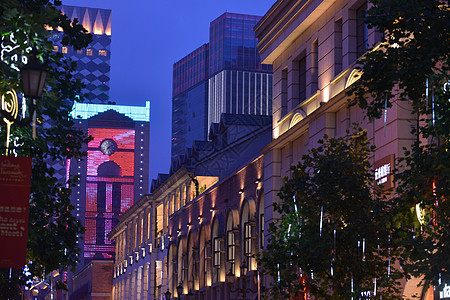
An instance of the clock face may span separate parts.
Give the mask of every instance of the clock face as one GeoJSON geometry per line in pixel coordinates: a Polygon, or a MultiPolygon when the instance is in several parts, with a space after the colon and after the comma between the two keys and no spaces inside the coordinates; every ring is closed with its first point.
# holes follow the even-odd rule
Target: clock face
{"type": "Polygon", "coordinates": [[[101,152],[107,155],[112,155],[117,149],[117,144],[114,140],[110,139],[106,139],[101,142],[100,147],[101,152]]]}

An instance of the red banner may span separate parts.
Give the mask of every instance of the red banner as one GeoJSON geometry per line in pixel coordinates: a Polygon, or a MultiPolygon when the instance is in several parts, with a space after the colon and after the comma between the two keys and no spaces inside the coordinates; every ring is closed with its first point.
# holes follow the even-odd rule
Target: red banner
{"type": "Polygon", "coordinates": [[[23,268],[26,261],[27,236],[28,228],[29,203],[31,179],[31,157],[18,157],[0,156],[0,253],[0,268],[23,268]]]}

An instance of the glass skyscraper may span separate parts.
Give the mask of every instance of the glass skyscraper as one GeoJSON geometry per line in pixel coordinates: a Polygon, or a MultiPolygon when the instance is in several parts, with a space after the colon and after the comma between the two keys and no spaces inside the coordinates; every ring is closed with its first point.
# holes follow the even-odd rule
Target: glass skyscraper
{"type": "Polygon", "coordinates": [[[209,43],[202,46],[174,64],[173,71],[172,128],[172,159],[184,154],[187,148],[191,147],[194,140],[207,140],[209,129],[212,123],[218,122],[222,113],[230,113],[260,115],[272,115],[272,66],[261,64],[257,48],[257,40],[253,31],[254,27],[261,17],[257,16],[231,13],[225,13],[210,23],[210,38],[209,43]]]}

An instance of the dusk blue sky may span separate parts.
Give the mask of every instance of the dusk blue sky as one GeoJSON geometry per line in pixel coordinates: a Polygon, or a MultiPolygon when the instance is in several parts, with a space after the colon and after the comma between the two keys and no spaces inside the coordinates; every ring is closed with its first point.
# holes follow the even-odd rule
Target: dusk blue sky
{"type": "Polygon", "coordinates": [[[144,106],[147,99],[151,102],[150,135],[150,179],[155,179],[158,173],[167,173],[170,166],[171,114],[172,82],[172,67],[174,63],[209,40],[209,26],[210,22],[225,12],[242,13],[263,16],[277,0],[165,0],[161,1],[151,0],[63,0],[63,4],[108,9],[112,10],[111,82],[110,99],[118,104],[144,106]]]}

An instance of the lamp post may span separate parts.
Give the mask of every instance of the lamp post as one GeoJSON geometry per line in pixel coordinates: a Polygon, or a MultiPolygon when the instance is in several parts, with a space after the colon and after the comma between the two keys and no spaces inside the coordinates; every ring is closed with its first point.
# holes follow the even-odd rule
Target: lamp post
{"type": "Polygon", "coordinates": [[[36,115],[35,111],[36,105],[36,100],[41,98],[47,74],[46,68],[40,62],[37,57],[37,50],[32,50],[29,58],[29,62],[21,68],[20,73],[24,100],[22,106],[22,110],[26,111],[26,103],[25,98],[32,99],[31,103],[29,104],[28,117],[18,118],[19,105],[16,92],[13,90],[6,92],[6,94],[1,96],[1,105],[0,112],[1,120],[6,123],[6,155],[8,155],[9,149],[10,126],[15,123],[19,126],[27,126],[33,118],[33,139],[36,139],[36,132],[35,125],[36,115]]]}
{"type": "Polygon", "coordinates": [[[168,288],[167,291],[164,293],[165,297],[166,300],[170,300],[171,298],[171,293],[168,288]]]}
{"type": "Polygon", "coordinates": [[[183,287],[181,282],[176,288],[177,292],[177,295],[179,299],[181,299],[183,292],[183,287]]]}
{"type": "Polygon", "coordinates": [[[254,293],[258,292],[248,287],[246,287],[246,281],[247,277],[246,273],[248,268],[245,262],[240,266],[241,270],[241,277],[242,287],[240,287],[233,289],[232,287],[233,281],[234,283],[235,276],[232,271],[231,267],[230,270],[226,275],[227,281],[229,287],[229,291],[232,293],[238,292],[240,293],[243,300],[246,300],[246,292],[254,293]]]}
{"type": "Polygon", "coordinates": [[[44,66],[40,62],[37,57],[37,51],[33,48],[28,64],[22,67],[20,71],[24,97],[32,99],[32,105],[30,105],[30,114],[33,114],[33,139],[37,138],[36,137],[36,113],[35,108],[37,99],[41,98],[45,82],[47,76],[47,72],[44,66]]]}

